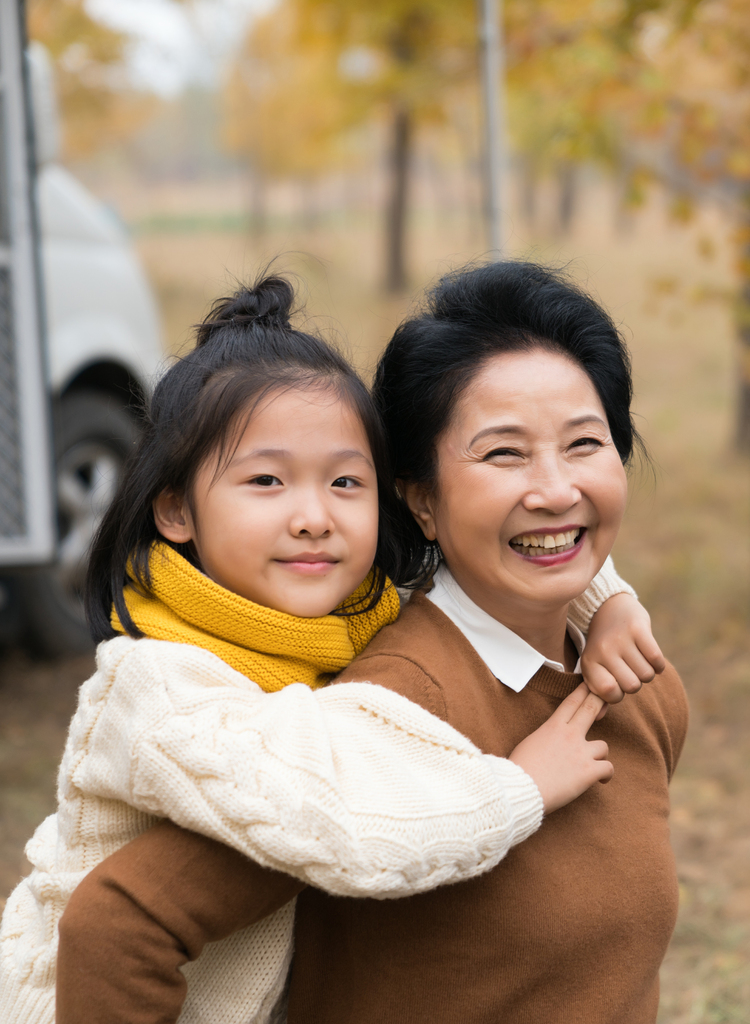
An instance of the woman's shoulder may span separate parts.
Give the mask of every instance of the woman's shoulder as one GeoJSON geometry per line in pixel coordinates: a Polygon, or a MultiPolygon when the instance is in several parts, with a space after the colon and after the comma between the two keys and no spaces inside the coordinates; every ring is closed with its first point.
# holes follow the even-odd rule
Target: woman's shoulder
{"type": "MultiPolygon", "coordinates": [[[[421,592],[416,592],[402,607],[397,621],[381,629],[368,646],[336,679],[335,683],[362,681],[372,682],[401,694],[441,718],[447,719],[450,683],[445,674],[450,665],[451,679],[461,672],[461,668],[471,671],[471,663],[479,658],[472,647],[450,620],[421,592]]],[[[484,664],[477,660],[476,668],[481,671],[484,664]]]]}
{"type": "Polygon", "coordinates": [[[648,723],[649,730],[655,734],[666,760],[670,777],[676,766],[683,748],[689,723],[689,709],[688,698],[682,681],[676,669],[671,663],[667,662],[666,669],[651,682],[643,686],[637,695],[625,698],[629,706],[638,711],[648,723]]]}

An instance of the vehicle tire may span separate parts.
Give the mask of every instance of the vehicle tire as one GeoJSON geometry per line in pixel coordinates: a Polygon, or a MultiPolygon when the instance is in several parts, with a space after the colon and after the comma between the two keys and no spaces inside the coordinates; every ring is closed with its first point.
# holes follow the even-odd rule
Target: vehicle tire
{"type": "Polygon", "coordinates": [[[56,565],[28,572],[18,577],[25,631],[32,652],[50,656],[84,653],[94,649],[83,611],[83,591],[89,547],[100,521],[116,490],[124,463],[139,435],[139,423],[115,397],[97,391],[79,391],[68,394],[58,402],[53,412],[55,447],[59,557],[56,565]]]}

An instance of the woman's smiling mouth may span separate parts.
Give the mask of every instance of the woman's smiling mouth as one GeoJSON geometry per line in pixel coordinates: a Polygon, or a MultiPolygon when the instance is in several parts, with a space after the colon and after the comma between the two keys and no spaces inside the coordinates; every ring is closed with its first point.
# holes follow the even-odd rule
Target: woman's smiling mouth
{"type": "Polygon", "coordinates": [[[544,559],[546,564],[550,556],[558,556],[578,549],[587,529],[583,527],[573,527],[553,533],[549,532],[536,532],[519,534],[510,540],[509,544],[514,551],[524,557],[536,560],[544,559]]]}

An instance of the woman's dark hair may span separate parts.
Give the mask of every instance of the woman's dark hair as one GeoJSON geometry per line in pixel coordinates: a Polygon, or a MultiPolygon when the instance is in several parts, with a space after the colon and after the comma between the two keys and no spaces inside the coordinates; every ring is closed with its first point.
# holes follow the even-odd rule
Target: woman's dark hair
{"type": "MultiPolygon", "coordinates": [[[[150,583],[148,560],[151,542],[162,538],[156,527],[151,503],[164,489],[171,489],[191,504],[195,477],[205,460],[216,453],[220,468],[238,438],[238,428],[263,398],[280,390],[329,387],[356,412],[364,427],[376,469],[380,509],[380,525],[372,585],[363,605],[341,614],[353,614],[371,608],[382,595],[396,552],[392,524],[398,515],[382,425],[368,389],[348,362],[324,340],[292,327],[294,292],[289,282],[280,276],[267,276],[251,287],[242,287],[231,297],[218,299],[198,329],[196,349],[177,361],[158,382],[146,416],[143,434],[126,465],[116,494],[100,525],[91,550],[85,590],[86,615],[95,642],[117,636],[109,620],[113,605],[125,630],[134,637],[142,636],[127,610],[123,590],[129,579],[148,591],[150,583]]],[[[191,544],[170,544],[197,566],[197,556],[191,544]]]]}
{"type": "MultiPolygon", "coordinates": [[[[543,347],[569,356],[585,371],[596,389],[607,416],[612,439],[623,463],[628,464],[635,448],[646,451],[631,418],[632,383],[629,354],[619,331],[606,311],[559,272],[530,262],[502,261],[458,270],[443,277],[428,295],[423,309],[400,324],[378,364],[373,393],[385,426],[395,477],[434,486],[436,471],[436,444],[450,421],[457,402],[488,359],[499,354],[543,347]]],[[[428,581],[442,558],[437,542],[428,542],[402,501],[399,532],[402,548],[396,582],[404,586],[422,586],[428,581]]]]}

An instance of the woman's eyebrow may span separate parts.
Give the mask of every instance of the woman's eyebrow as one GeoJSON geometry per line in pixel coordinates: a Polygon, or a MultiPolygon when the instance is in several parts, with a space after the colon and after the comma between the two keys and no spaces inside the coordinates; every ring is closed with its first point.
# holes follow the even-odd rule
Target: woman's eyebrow
{"type": "Polygon", "coordinates": [[[592,413],[590,414],[585,414],[579,417],[569,420],[566,425],[570,427],[574,427],[586,424],[587,423],[595,423],[607,429],[608,429],[607,423],[598,415],[592,413]]]}
{"type": "Polygon", "coordinates": [[[489,435],[507,434],[516,435],[522,435],[528,432],[526,429],[518,425],[509,424],[507,425],[498,425],[485,428],[476,434],[474,438],[470,441],[469,446],[473,446],[478,441],[489,435]]]}

